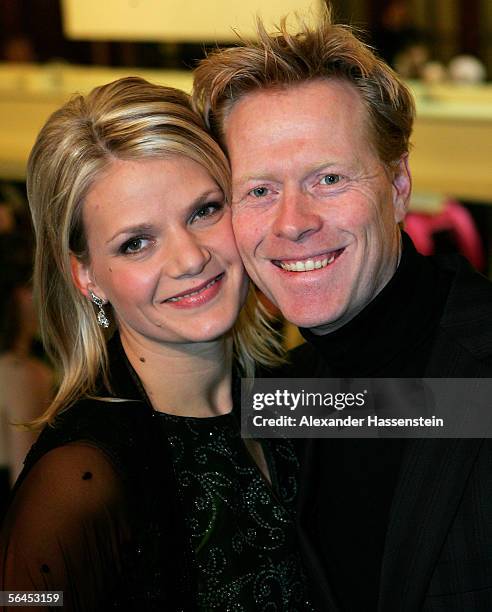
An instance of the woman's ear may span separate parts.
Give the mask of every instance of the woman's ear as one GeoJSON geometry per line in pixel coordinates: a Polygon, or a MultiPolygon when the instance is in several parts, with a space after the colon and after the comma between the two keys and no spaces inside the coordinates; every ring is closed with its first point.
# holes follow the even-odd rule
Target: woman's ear
{"type": "Polygon", "coordinates": [[[71,273],[74,284],[84,297],[91,301],[91,291],[93,292],[105,302],[106,300],[104,295],[93,280],[91,270],[89,265],[85,263],[73,253],[70,253],[70,259],[71,273]]]}

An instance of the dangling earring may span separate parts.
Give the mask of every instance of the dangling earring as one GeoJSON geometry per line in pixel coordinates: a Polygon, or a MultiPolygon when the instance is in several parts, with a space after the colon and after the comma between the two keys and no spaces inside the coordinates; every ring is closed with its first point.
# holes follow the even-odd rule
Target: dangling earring
{"type": "Polygon", "coordinates": [[[99,297],[90,290],[90,296],[92,301],[99,309],[97,316],[98,325],[104,328],[108,328],[110,323],[104,311],[103,306],[105,302],[99,297]]]}

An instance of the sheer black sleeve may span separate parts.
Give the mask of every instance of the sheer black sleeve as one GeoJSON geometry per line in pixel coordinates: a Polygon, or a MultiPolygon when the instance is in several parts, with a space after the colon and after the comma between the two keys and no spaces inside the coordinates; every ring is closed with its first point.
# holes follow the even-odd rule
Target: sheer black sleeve
{"type": "MultiPolygon", "coordinates": [[[[124,491],[121,478],[103,451],[86,443],[77,442],[58,447],[45,454],[31,469],[18,489],[3,523],[0,541],[0,590],[21,590],[26,591],[55,590],[64,592],[63,610],[93,612],[102,609],[110,591],[116,588],[121,574],[122,555],[130,536],[124,491]]],[[[19,609],[7,607],[5,611],[19,609]]],[[[32,608],[45,611],[49,608],[32,608]]]]}

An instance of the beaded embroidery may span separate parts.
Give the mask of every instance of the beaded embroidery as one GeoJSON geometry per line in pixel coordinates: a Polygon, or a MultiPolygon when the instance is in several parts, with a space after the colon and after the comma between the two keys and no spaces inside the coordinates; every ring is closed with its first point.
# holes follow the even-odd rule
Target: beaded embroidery
{"type": "Polygon", "coordinates": [[[241,439],[237,423],[232,414],[200,419],[162,414],[162,422],[169,440],[179,492],[198,573],[198,610],[263,611],[307,612],[314,609],[308,601],[305,580],[298,552],[293,517],[293,503],[296,495],[298,463],[290,443],[280,440],[271,445],[268,456],[273,486],[267,482],[254,462],[241,439]]]}

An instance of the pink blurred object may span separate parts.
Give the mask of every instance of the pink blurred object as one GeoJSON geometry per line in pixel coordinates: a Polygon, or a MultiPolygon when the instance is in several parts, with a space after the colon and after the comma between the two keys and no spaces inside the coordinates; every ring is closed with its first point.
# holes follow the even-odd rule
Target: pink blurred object
{"type": "Polygon", "coordinates": [[[405,220],[405,230],[409,235],[414,243],[417,250],[424,255],[434,255],[435,248],[433,236],[438,231],[449,231],[455,240],[459,250],[476,269],[483,271],[485,267],[485,256],[480,236],[470,213],[462,204],[452,200],[447,200],[444,204],[442,212],[435,214],[409,213],[405,220]]]}

